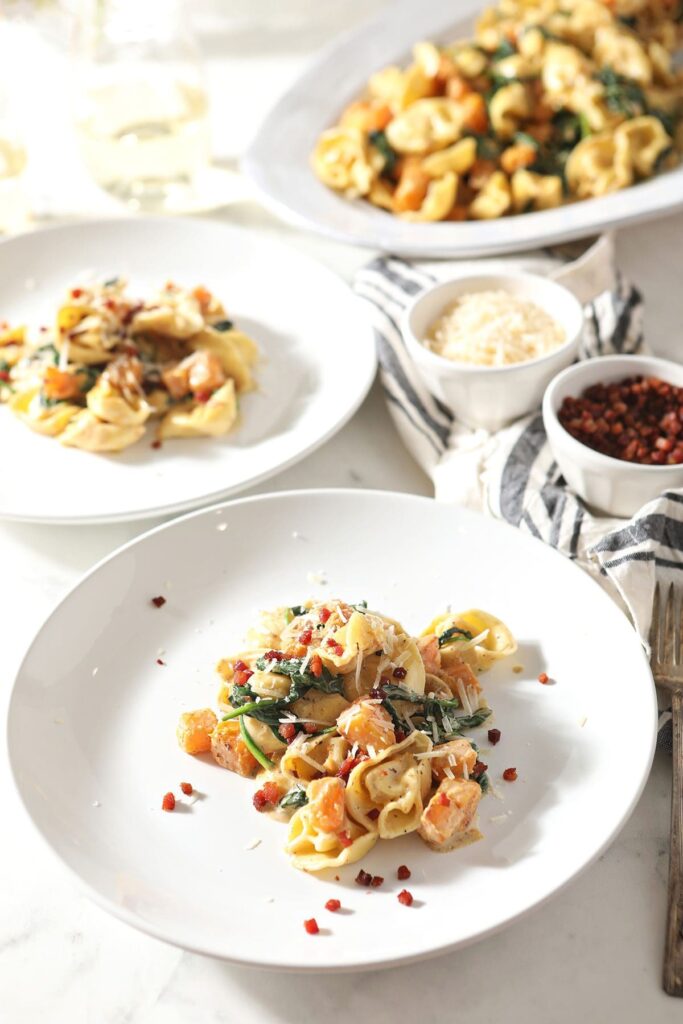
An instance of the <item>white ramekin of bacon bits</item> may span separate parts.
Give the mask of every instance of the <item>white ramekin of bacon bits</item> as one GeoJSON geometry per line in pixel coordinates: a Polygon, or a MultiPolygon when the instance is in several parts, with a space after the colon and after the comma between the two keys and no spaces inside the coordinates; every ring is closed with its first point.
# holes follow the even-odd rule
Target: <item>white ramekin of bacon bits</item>
{"type": "Polygon", "coordinates": [[[543,402],[544,425],[555,459],[569,486],[589,505],[614,516],[629,517],[645,504],[667,490],[683,486],[683,365],[650,356],[605,356],[578,363],[564,370],[548,385],[543,402]]]}

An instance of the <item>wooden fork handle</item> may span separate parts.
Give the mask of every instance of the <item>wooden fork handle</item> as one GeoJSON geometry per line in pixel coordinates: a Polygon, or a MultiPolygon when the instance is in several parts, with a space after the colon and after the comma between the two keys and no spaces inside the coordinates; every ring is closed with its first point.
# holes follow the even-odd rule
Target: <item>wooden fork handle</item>
{"type": "Polygon", "coordinates": [[[673,774],[668,899],[668,914],[663,979],[663,987],[669,995],[683,997],[683,690],[674,690],[672,696],[673,754],[673,774]]]}

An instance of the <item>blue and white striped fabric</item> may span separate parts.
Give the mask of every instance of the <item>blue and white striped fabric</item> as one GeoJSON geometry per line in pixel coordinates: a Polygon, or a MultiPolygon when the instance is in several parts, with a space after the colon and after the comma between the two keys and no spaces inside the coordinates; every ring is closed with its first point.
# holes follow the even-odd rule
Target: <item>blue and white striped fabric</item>
{"type": "MultiPolygon", "coordinates": [[[[434,481],[436,499],[463,504],[502,519],[558,549],[597,578],[628,613],[646,645],[656,581],[683,583],[683,492],[667,493],[644,507],[629,521],[600,517],[590,512],[567,486],[552,456],[539,411],[493,435],[463,427],[445,405],[427,389],[405,347],[399,326],[402,313],[413,297],[426,287],[468,267],[466,263],[433,262],[417,264],[384,255],[362,268],[355,277],[355,291],[365,301],[373,324],[378,349],[381,377],[390,413],[407,448],[434,481]]],[[[471,269],[519,269],[548,274],[571,288],[584,304],[586,323],[580,359],[605,354],[638,352],[643,346],[643,300],[638,290],[615,269],[612,237],[604,235],[596,241],[509,258],[475,261],[471,269]]],[[[664,708],[660,721],[662,742],[667,743],[671,716],[664,708]]]]}

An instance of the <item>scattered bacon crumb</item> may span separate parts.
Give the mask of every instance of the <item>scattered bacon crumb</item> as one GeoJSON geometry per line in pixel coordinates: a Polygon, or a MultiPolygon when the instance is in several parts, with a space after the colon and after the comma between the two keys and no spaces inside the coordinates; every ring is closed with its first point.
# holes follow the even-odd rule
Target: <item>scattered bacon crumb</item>
{"type": "Polygon", "coordinates": [[[501,737],[501,732],[497,729],[493,728],[488,731],[488,740],[492,745],[496,745],[499,741],[501,737]]]}
{"type": "Polygon", "coordinates": [[[169,792],[164,795],[162,802],[162,810],[170,812],[174,810],[176,802],[174,794],[171,792],[169,792]]]}
{"type": "Polygon", "coordinates": [[[273,806],[278,802],[280,795],[279,787],[274,782],[266,782],[263,787],[254,794],[252,801],[254,806],[257,811],[263,811],[269,806],[273,806]]]}
{"type": "Polygon", "coordinates": [[[307,646],[311,644],[312,640],[312,630],[309,628],[303,631],[299,636],[300,643],[307,646]]]}
{"type": "Polygon", "coordinates": [[[348,832],[349,831],[343,831],[337,834],[340,842],[343,847],[347,847],[351,846],[353,841],[348,832]]]}
{"type": "Polygon", "coordinates": [[[319,621],[323,624],[327,622],[332,614],[330,610],[325,607],[320,610],[319,615],[319,621]]]}
{"type": "Polygon", "coordinates": [[[82,296],[83,294],[83,289],[79,288],[72,288],[71,291],[71,297],[74,298],[78,298],[82,296]]]}
{"type": "Polygon", "coordinates": [[[321,727],[320,725],[314,722],[307,722],[303,724],[304,731],[308,734],[314,734],[320,731],[321,727]]]}
{"type": "Polygon", "coordinates": [[[3,370],[1,371],[0,372],[0,381],[7,382],[10,380],[10,375],[8,370],[3,370]]]}
{"type": "Polygon", "coordinates": [[[304,921],[304,927],[307,933],[311,935],[318,934],[319,928],[315,918],[312,918],[304,921]]]}
{"type": "Polygon", "coordinates": [[[438,801],[440,805],[445,806],[450,806],[450,800],[448,796],[444,791],[439,794],[439,799],[438,801]]]}
{"type": "Polygon", "coordinates": [[[151,601],[152,605],[157,608],[161,608],[166,602],[166,598],[160,595],[152,598],[151,601]]]}
{"type": "Polygon", "coordinates": [[[367,813],[367,817],[374,821],[378,818],[380,814],[380,810],[376,808],[371,808],[367,813]]]}
{"type": "Polygon", "coordinates": [[[404,889],[397,896],[399,902],[403,905],[407,906],[411,906],[413,902],[413,896],[408,890],[404,889]]]}
{"type": "Polygon", "coordinates": [[[367,887],[371,885],[372,879],[372,875],[361,868],[358,874],[355,879],[355,882],[360,885],[367,887]]]}
{"type": "Polygon", "coordinates": [[[162,446],[162,442],[160,439],[156,439],[151,443],[150,447],[153,449],[160,449],[162,446]]]}
{"type": "Polygon", "coordinates": [[[325,909],[331,912],[336,912],[341,908],[341,904],[340,900],[336,899],[329,899],[325,904],[325,909]]]}
{"type": "Polygon", "coordinates": [[[384,877],[378,875],[372,877],[371,882],[371,886],[377,888],[383,885],[384,881],[384,877]]]}
{"type": "Polygon", "coordinates": [[[359,755],[355,757],[347,757],[342,763],[337,773],[337,777],[344,779],[346,779],[353,769],[360,763],[368,757],[365,755],[359,755]]]}
{"type": "Polygon", "coordinates": [[[312,674],[317,678],[321,678],[323,669],[322,662],[320,656],[316,654],[311,659],[309,665],[312,674]]]}
{"type": "Polygon", "coordinates": [[[165,666],[167,664],[161,658],[157,658],[156,660],[156,664],[161,666],[165,666]]]}
{"type": "Polygon", "coordinates": [[[402,729],[398,728],[395,731],[396,742],[398,743],[402,742],[407,738],[405,733],[402,729]]]}
{"type": "Polygon", "coordinates": [[[180,782],[180,788],[184,795],[188,796],[192,795],[193,791],[193,787],[191,783],[187,782],[180,782]]]}
{"type": "Polygon", "coordinates": [[[207,389],[203,389],[195,393],[195,399],[199,402],[203,404],[208,402],[212,396],[213,392],[207,389]]]}
{"type": "Polygon", "coordinates": [[[538,681],[542,684],[546,685],[549,681],[549,676],[544,672],[538,676],[538,681]]]}
{"type": "Polygon", "coordinates": [[[470,772],[470,777],[477,779],[487,771],[488,765],[481,761],[477,760],[474,765],[470,772]]]}
{"type": "Polygon", "coordinates": [[[339,875],[335,875],[333,880],[340,881],[340,877],[339,875]]]}
{"type": "Polygon", "coordinates": [[[512,767],[504,770],[503,773],[503,780],[510,782],[515,781],[518,777],[516,768],[512,767]]]}
{"type": "Polygon", "coordinates": [[[297,730],[295,724],[291,723],[284,723],[279,726],[278,731],[281,737],[288,743],[289,743],[295,738],[297,730]]]}
{"type": "Polygon", "coordinates": [[[393,671],[393,675],[395,679],[401,680],[406,678],[407,674],[407,670],[401,666],[397,666],[393,671]]]}
{"type": "Polygon", "coordinates": [[[281,661],[285,659],[285,655],[282,651],[274,650],[270,650],[265,653],[264,658],[267,661],[281,661]]]}
{"type": "Polygon", "coordinates": [[[409,868],[405,865],[400,865],[397,870],[397,878],[400,880],[408,880],[411,876],[411,872],[409,868]]]}

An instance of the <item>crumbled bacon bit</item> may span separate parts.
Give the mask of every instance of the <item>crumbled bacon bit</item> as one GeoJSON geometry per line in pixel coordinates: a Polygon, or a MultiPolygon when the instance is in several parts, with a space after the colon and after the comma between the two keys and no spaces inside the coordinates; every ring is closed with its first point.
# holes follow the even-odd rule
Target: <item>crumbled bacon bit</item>
{"type": "Polygon", "coordinates": [[[285,655],[282,651],[272,650],[268,650],[264,656],[265,661],[275,661],[279,662],[285,659],[285,655]]]}
{"type": "Polygon", "coordinates": [[[235,686],[244,686],[254,673],[251,669],[245,667],[244,669],[240,669],[235,671],[233,679],[235,686]]]}
{"type": "Polygon", "coordinates": [[[311,918],[304,921],[304,927],[307,933],[311,935],[318,934],[319,928],[315,918],[311,918]]]}
{"type": "Polygon", "coordinates": [[[82,296],[83,294],[83,289],[79,288],[72,288],[70,293],[72,298],[78,298],[82,296]]]}
{"type": "Polygon", "coordinates": [[[321,678],[323,669],[322,661],[319,655],[316,654],[310,659],[309,666],[311,673],[317,678],[321,678]]]}
{"type": "Polygon", "coordinates": [[[409,868],[405,865],[400,865],[397,870],[397,878],[400,880],[408,880],[411,876],[411,872],[409,868]]]}
{"type": "Polygon", "coordinates": [[[501,737],[501,731],[495,728],[491,728],[493,729],[488,730],[488,740],[492,745],[496,745],[499,741],[501,737]]]}
{"type": "Polygon", "coordinates": [[[166,602],[166,598],[160,595],[152,598],[150,603],[157,608],[161,608],[166,602]]]}
{"type": "Polygon", "coordinates": [[[383,700],[385,696],[384,690],[380,687],[373,687],[369,692],[370,699],[377,700],[383,700]]]}
{"type": "Polygon", "coordinates": [[[8,370],[1,370],[0,373],[0,381],[7,382],[10,380],[10,375],[8,370]]]}
{"type": "Polygon", "coordinates": [[[280,736],[288,743],[292,742],[296,735],[297,730],[294,723],[281,723],[278,729],[280,736]]]}
{"type": "Polygon", "coordinates": [[[254,794],[253,799],[253,805],[257,811],[263,811],[269,806],[274,806],[278,801],[280,797],[280,791],[278,786],[272,782],[266,782],[263,787],[254,794]]]}
{"type": "Polygon", "coordinates": [[[407,675],[407,670],[401,666],[397,666],[393,671],[393,678],[400,680],[405,679],[407,675]]]}
{"type": "Polygon", "coordinates": [[[470,772],[470,777],[477,779],[487,771],[488,765],[481,761],[477,760],[474,765],[470,772]]]}
{"type": "Polygon", "coordinates": [[[162,810],[169,812],[173,811],[175,808],[176,802],[174,794],[171,792],[167,792],[164,796],[162,802],[162,810]]]}
{"type": "Polygon", "coordinates": [[[513,768],[508,768],[503,771],[503,780],[510,782],[514,781],[518,778],[516,768],[512,767],[513,768]]]}
{"type": "Polygon", "coordinates": [[[439,795],[438,799],[438,803],[443,806],[450,806],[450,799],[446,793],[442,791],[439,795]]]}
{"type": "Polygon", "coordinates": [[[408,890],[404,889],[397,896],[399,902],[403,905],[407,906],[411,906],[413,902],[413,896],[408,890]]]}
{"type": "Polygon", "coordinates": [[[324,624],[328,621],[332,613],[328,608],[325,607],[320,610],[319,615],[319,621],[324,624]]]}
{"type": "Polygon", "coordinates": [[[337,912],[341,908],[341,904],[340,900],[332,898],[328,900],[325,904],[325,909],[331,912],[337,912]]]}
{"type": "Polygon", "coordinates": [[[311,644],[312,640],[312,629],[308,628],[303,631],[299,636],[300,643],[307,646],[311,644]]]}
{"type": "Polygon", "coordinates": [[[376,808],[371,808],[367,813],[367,817],[374,821],[379,817],[380,810],[376,808]]]}
{"type": "Polygon", "coordinates": [[[549,676],[544,672],[540,674],[539,673],[538,680],[540,683],[546,685],[549,681],[549,676]]]}
{"type": "Polygon", "coordinates": [[[162,441],[158,439],[156,439],[151,443],[150,447],[153,449],[160,449],[162,446],[162,441]]]}
{"type": "Polygon", "coordinates": [[[398,728],[395,731],[396,742],[399,743],[403,742],[406,738],[406,733],[402,729],[398,728]]]}
{"type": "Polygon", "coordinates": [[[342,846],[346,848],[352,845],[353,841],[348,832],[349,831],[343,831],[338,834],[338,838],[342,846]]]}
{"type": "Polygon", "coordinates": [[[196,392],[194,398],[200,403],[205,404],[209,401],[213,394],[213,391],[207,389],[203,389],[196,392]]]}
{"type": "Polygon", "coordinates": [[[303,724],[304,731],[308,734],[313,734],[320,731],[320,725],[314,722],[307,722],[303,724]]]}
{"type": "Polygon", "coordinates": [[[346,779],[353,769],[363,760],[367,759],[365,755],[359,755],[354,757],[347,757],[342,763],[337,773],[337,777],[344,779],[346,779]]]}
{"type": "Polygon", "coordinates": [[[193,791],[193,787],[191,783],[187,782],[180,782],[180,788],[184,795],[188,796],[192,795],[193,791]]]}
{"type": "Polygon", "coordinates": [[[378,876],[373,876],[371,882],[371,886],[377,888],[383,885],[384,881],[384,877],[377,875],[378,876]]]}
{"type": "Polygon", "coordinates": [[[360,885],[365,887],[369,887],[371,885],[372,877],[370,873],[361,869],[355,879],[355,882],[360,885]]]}
{"type": "Polygon", "coordinates": [[[157,658],[156,660],[156,664],[161,666],[165,666],[166,664],[167,663],[160,658],[157,658]]]}

